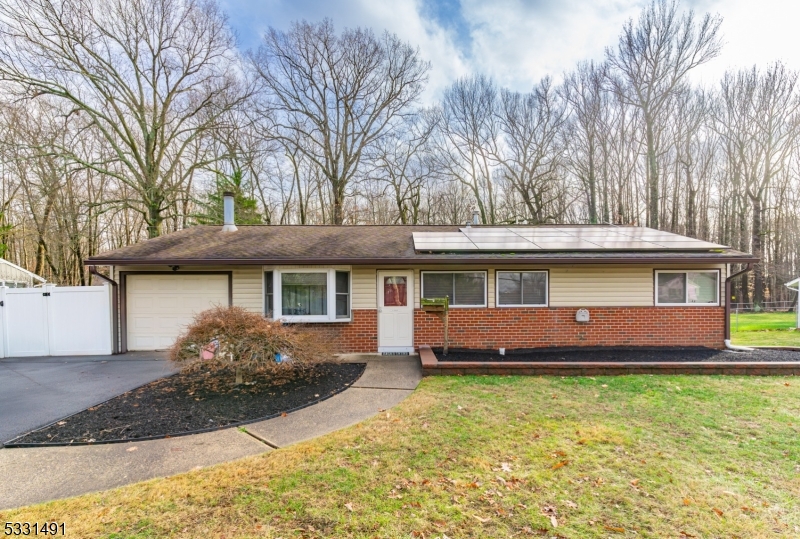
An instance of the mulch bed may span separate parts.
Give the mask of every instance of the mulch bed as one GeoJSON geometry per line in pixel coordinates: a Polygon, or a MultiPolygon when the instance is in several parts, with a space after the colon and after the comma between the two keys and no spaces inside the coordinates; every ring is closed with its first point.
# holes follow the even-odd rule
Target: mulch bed
{"type": "Polygon", "coordinates": [[[780,350],[755,350],[751,352],[737,352],[704,348],[561,348],[507,350],[502,357],[497,350],[450,349],[448,355],[444,356],[440,347],[432,349],[439,362],[549,362],[553,363],[576,362],[629,362],[633,363],[650,362],[800,362],[800,351],[780,350]]]}
{"type": "Polygon", "coordinates": [[[292,370],[277,376],[266,374],[244,375],[245,384],[235,386],[235,371],[229,368],[208,372],[201,370],[181,373],[152,382],[43,428],[13,440],[13,444],[65,444],[98,443],[158,438],[211,430],[275,416],[318,402],[341,392],[357,380],[364,372],[365,364],[345,363],[341,364],[322,364],[303,370],[292,370]]]}

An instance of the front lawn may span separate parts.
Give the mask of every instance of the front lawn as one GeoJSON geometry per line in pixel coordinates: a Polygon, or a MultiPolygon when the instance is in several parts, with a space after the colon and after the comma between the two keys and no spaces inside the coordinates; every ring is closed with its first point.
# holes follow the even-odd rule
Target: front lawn
{"type": "Polygon", "coordinates": [[[731,339],[733,343],[738,345],[765,346],[795,346],[800,347],[800,331],[794,331],[796,323],[796,314],[792,312],[748,313],[741,313],[737,315],[734,311],[731,315],[731,339]]]}
{"type": "Polygon", "coordinates": [[[800,444],[800,381],[793,378],[654,376],[571,378],[467,376],[427,378],[409,399],[361,425],[309,442],[268,454],[170,478],[0,514],[3,521],[64,521],[68,536],[130,538],[161,537],[292,537],[417,538],[554,537],[566,538],[619,537],[796,537],[800,535],[800,444]]]}

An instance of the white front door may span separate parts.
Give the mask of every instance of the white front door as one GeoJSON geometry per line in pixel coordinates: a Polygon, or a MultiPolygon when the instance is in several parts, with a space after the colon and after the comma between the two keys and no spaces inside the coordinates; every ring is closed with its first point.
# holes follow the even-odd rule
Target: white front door
{"type": "Polygon", "coordinates": [[[413,270],[401,270],[399,271],[378,271],[378,330],[379,336],[378,349],[379,353],[413,353],[413,325],[414,311],[413,270]]]}

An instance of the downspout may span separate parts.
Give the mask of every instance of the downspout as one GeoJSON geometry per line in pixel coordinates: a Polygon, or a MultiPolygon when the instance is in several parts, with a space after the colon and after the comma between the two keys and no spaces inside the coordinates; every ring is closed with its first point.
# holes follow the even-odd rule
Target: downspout
{"type": "Polygon", "coordinates": [[[730,318],[731,312],[730,301],[732,290],[732,280],[737,277],[746,273],[752,270],[754,265],[753,263],[748,263],[744,269],[728,277],[725,282],[725,292],[726,296],[725,301],[725,338],[724,342],[727,349],[738,351],[749,351],[753,350],[752,348],[733,345],[731,343],[730,318]]]}
{"type": "Polygon", "coordinates": [[[112,279],[98,272],[95,265],[89,265],[89,271],[90,275],[93,275],[110,284],[112,288],[112,354],[117,355],[119,352],[119,321],[118,298],[118,283],[112,279]]]}

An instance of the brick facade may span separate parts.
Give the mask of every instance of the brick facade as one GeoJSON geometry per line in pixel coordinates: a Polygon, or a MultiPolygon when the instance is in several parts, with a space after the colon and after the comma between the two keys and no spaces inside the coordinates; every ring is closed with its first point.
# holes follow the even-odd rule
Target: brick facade
{"type": "Polygon", "coordinates": [[[377,309],[352,309],[351,314],[351,322],[343,322],[319,324],[307,324],[308,328],[319,333],[322,338],[331,339],[335,344],[335,348],[342,353],[377,352],[378,347],[377,309]]]}
{"type": "MultiPolygon", "coordinates": [[[[624,307],[590,308],[590,323],[575,323],[576,308],[566,307],[556,308],[450,309],[450,346],[454,348],[516,348],[594,346],[702,346],[722,349],[724,337],[725,309],[721,307],[624,307]]],[[[376,352],[378,348],[377,330],[377,311],[373,309],[357,309],[352,311],[352,322],[308,325],[323,336],[334,340],[340,352],[376,352]]],[[[414,318],[414,346],[427,345],[436,347],[442,345],[442,324],[438,317],[415,309],[414,318]]]]}
{"type": "MultiPolygon", "coordinates": [[[[574,320],[577,308],[565,307],[558,308],[450,309],[449,330],[450,346],[454,348],[510,348],[597,346],[702,346],[721,349],[724,345],[725,309],[720,307],[590,307],[590,323],[578,323],[574,320]]],[[[415,346],[425,345],[442,346],[442,322],[434,315],[416,309],[414,327],[415,346]]]]}

